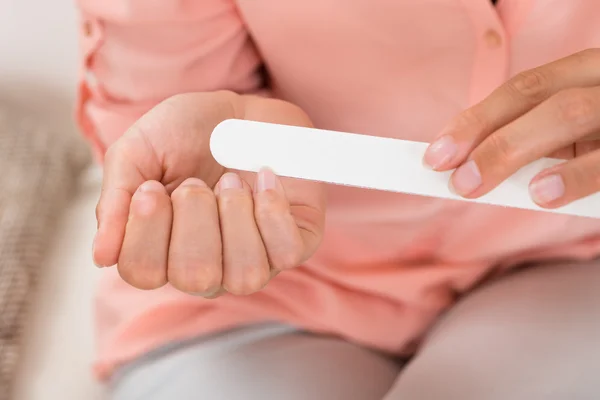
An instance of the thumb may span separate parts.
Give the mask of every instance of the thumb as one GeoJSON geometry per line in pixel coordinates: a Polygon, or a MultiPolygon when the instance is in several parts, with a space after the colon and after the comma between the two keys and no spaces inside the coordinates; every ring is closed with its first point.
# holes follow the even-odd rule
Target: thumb
{"type": "Polygon", "coordinates": [[[96,210],[98,228],[93,245],[93,258],[96,265],[101,266],[111,266],[117,264],[126,229],[132,197],[141,184],[149,180],[161,181],[162,169],[149,144],[142,136],[132,135],[125,135],[110,147],[105,156],[102,190],[96,210]]]}

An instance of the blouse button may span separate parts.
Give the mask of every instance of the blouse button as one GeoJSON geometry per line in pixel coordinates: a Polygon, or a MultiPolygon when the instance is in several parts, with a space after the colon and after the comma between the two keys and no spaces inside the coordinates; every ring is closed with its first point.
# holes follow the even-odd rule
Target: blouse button
{"type": "Polygon", "coordinates": [[[489,29],[484,35],[484,39],[488,47],[493,49],[498,48],[503,45],[502,44],[502,39],[501,35],[497,31],[493,29],[489,29]]]}
{"type": "Polygon", "coordinates": [[[86,37],[91,37],[93,32],[93,29],[91,21],[88,20],[83,23],[83,32],[86,37]]]}

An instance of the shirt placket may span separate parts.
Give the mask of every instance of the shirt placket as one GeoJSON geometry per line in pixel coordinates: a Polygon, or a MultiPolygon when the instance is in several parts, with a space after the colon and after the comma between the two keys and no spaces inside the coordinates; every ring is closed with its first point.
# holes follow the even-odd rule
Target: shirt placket
{"type": "Polygon", "coordinates": [[[461,0],[469,14],[475,36],[475,44],[469,101],[471,105],[477,103],[488,95],[507,79],[509,68],[509,42],[507,33],[493,5],[488,1],[461,0]]]}

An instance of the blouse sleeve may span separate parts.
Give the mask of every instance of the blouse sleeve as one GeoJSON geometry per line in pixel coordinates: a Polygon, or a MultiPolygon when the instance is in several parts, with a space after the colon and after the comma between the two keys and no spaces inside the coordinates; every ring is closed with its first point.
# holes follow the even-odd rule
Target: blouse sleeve
{"type": "Polygon", "coordinates": [[[79,81],[76,117],[81,130],[92,145],[97,158],[101,162],[106,149],[142,115],[159,102],[177,93],[226,89],[241,93],[259,92],[263,83],[260,72],[261,60],[238,13],[233,0],[76,0],[80,13],[80,54],[81,72],[79,81]]]}

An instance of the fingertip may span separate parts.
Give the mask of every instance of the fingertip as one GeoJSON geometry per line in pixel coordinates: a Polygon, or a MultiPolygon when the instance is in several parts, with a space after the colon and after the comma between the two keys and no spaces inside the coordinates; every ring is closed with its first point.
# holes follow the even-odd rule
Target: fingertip
{"type": "Polygon", "coordinates": [[[92,248],[92,258],[95,265],[99,268],[103,268],[113,266],[117,263],[120,246],[115,237],[110,237],[103,231],[99,230],[94,238],[92,248]]]}
{"type": "Polygon", "coordinates": [[[529,185],[529,192],[532,199],[539,206],[546,208],[550,208],[558,202],[565,196],[566,190],[565,182],[560,174],[555,173],[552,174],[534,178],[529,185]]]}
{"type": "Polygon", "coordinates": [[[482,188],[483,182],[482,174],[477,164],[474,160],[469,160],[456,169],[450,178],[449,187],[452,192],[463,197],[468,198],[477,197],[482,194],[480,189],[482,188]]]}
{"type": "Polygon", "coordinates": [[[120,277],[128,284],[136,288],[136,289],[148,291],[158,289],[166,285],[168,282],[165,271],[160,269],[146,268],[139,264],[131,264],[127,262],[121,262],[121,259],[117,269],[120,277]]]}
{"type": "Polygon", "coordinates": [[[455,164],[457,163],[457,158],[459,151],[459,147],[453,137],[449,135],[443,135],[428,146],[423,157],[423,164],[428,168],[437,171],[441,171],[449,169],[455,164]]]}
{"type": "Polygon", "coordinates": [[[234,190],[244,189],[245,187],[244,183],[239,175],[233,172],[228,172],[223,174],[219,180],[215,187],[215,195],[219,195],[223,191],[227,190],[236,189],[234,190]]]}
{"type": "Polygon", "coordinates": [[[226,274],[224,277],[222,286],[224,290],[233,295],[238,296],[245,296],[253,294],[263,289],[268,284],[270,277],[270,270],[266,264],[264,267],[260,266],[247,265],[234,273],[226,274]]]}
{"type": "Polygon", "coordinates": [[[164,207],[163,197],[168,197],[166,189],[160,182],[154,181],[147,181],[138,188],[132,199],[130,214],[130,216],[149,216],[157,212],[161,206],[164,207]]]}
{"type": "Polygon", "coordinates": [[[190,187],[207,188],[208,186],[203,180],[196,178],[188,178],[179,186],[184,187],[190,187]]]}
{"type": "Polygon", "coordinates": [[[138,193],[140,192],[145,193],[149,192],[162,193],[166,193],[166,189],[163,184],[157,181],[153,180],[151,180],[144,182],[138,189],[138,193]]]}
{"type": "Polygon", "coordinates": [[[268,167],[263,167],[265,168],[261,168],[257,175],[255,186],[255,192],[260,193],[271,190],[275,190],[281,193],[283,192],[283,187],[278,176],[268,167]]]}
{"type": "Polygon", "coordinates": [[[103,191],[97,208],[97,231],[93,243],[92,255],[94,263],[101,267],[114,266],[117,262],[121,246],[125,233],[125,229],[129,215],[132,197],[128,191],[112,188],[103,191]]]}

